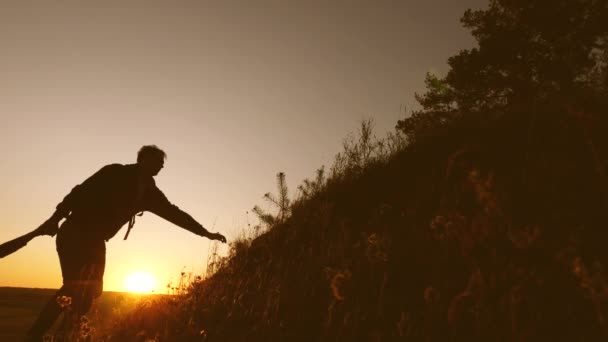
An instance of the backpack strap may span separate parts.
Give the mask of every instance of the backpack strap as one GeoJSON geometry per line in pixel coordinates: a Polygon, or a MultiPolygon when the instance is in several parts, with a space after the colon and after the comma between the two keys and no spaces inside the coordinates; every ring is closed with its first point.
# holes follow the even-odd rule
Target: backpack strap
{"type": "MultiPolygon", "coordinates": [[[[144,192],[145,184],[143,179],[137,179],[137,191],[135,203],[139,203],[142,201],[144,192]]],[[[139,213],[134,215],[129,221],[129,225],[127,231],[123,240],[127,240],[129,234],[135,223],[136,216],[143,216],[143,210],[139,213]]]]}
{"type": "Polygon", "coordinates": [[[129,234],[135,223],[136,216],[143,216],[143,212],[144,214],[143,210],[142,212],[135,214],[129,221],[128,229],[127,230],[123,240],[127,240],[129,234]]]}

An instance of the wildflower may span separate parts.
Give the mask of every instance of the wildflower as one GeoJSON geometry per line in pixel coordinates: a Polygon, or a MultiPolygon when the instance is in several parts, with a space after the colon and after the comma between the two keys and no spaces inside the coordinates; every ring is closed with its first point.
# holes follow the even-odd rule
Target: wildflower
{"type": "Polygon", "coordinates": [[[59,305],[62,310],[66,310],[70,308],[72,303],[72,298],[68,296],[58,296],[56,300],[58,305],[59,305]]]}
{"type": "Polygon", "coordinates": [[[336,300],[341,301],[345,300],[344,292],[344,288],[346,284],[351,277],[351,274],[348,270],[343,272],[339,271],[334,275],[331,281],[331,286],[333,295],[336,300]]]}

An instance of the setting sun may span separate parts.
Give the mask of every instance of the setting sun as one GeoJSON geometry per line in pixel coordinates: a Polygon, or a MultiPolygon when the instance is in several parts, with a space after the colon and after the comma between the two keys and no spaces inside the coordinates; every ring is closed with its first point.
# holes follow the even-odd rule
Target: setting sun
{"type": "Polygon", "coordinates": [[[143,271],[139,271],[133,273],[128,276],[125,282],[126,290],[130,292],[141,293],[148,293],[153,292],[156,285],[156,282],[154,278],[150,273],[143,271]]]}

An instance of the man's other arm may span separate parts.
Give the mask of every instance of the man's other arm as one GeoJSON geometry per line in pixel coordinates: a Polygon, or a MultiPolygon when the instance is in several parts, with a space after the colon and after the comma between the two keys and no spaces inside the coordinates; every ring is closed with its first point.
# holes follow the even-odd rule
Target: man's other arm
{"type": "Polygon", "coordinates": [[[180,209],[175,205],[169,202],[166,196],[154,185],[146,196],[146,207],[145,209],[180,227],[200,236],[206,237],[212,240],[218,240],[225,243],[226,239],[222,234],[216,233],[212,233],[208,231],[190,215],[180,209]]]}
{"type": "Polygon", "coordinates": [[[40,226],[36,229],[22,236],[7,242],[0,245],[0,259],[15,252],[23,247],[27,245],[27,243],[37,236],[46,235],[54,236],[56,231],[56,227],[52,227],[46,222],[40,226]]]}

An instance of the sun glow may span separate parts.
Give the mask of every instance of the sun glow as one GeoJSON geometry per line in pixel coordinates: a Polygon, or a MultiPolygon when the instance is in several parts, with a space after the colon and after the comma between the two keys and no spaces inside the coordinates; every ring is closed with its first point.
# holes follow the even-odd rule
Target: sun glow
{"type": "Polygon", "coordinates": [[[126,289],[130,292],[141,293],[150,293],[155,290],[156,282],[154,278],[150,273],[143,271],[139,271],[133,273],[128,276],[125,282],[126,289]]]}

